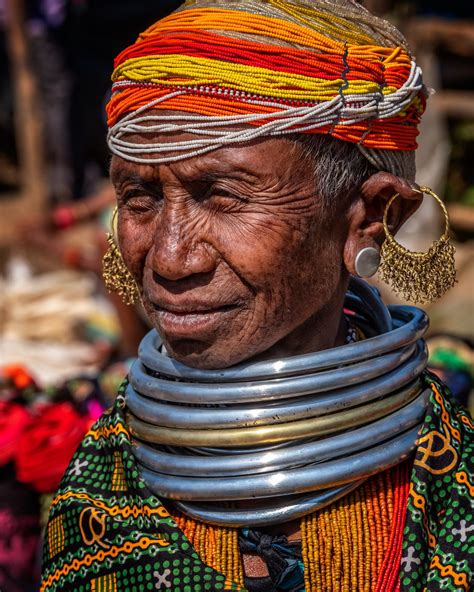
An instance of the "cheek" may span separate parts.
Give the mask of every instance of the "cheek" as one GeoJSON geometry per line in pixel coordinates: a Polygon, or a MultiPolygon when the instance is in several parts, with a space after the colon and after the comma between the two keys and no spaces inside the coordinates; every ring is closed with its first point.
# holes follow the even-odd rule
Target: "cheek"
{"type": "Polygon", "coordinates": [[[281,241],[262,242],[258,250],[262,253],[263,268],[265,272],[265,300],[262,305],[268,306],[266,314],[271,314],[282,325],[293,324],[315,313],[329,301],[337,288],[341,279],[343,254],[343,241],[339,239],[333,225],[324,222],[319,218],[305,221],[297,228],[288,233],[281,241]]]}
{"type": "Polygon", "coordinates": [[[153,224],[150,222],[139,222],[130,218],[124,217],[119,219],[118,230],[118,237],[120,249],[125,263],[127,267],[137,280],[142,277],[143,269],[146,257],[152,245],[153,229],[153,224]]]}
{"type": "Polygon", "coordinates": [[[257,213],[223,221],[214,227],[219,230],[215,235],[218,240],[218,248],[223,258],[233,268],[243,275],[248,283],[255,287],[261,289],[274,284],[275,280],[281,273],[283,268],[293,259],[300,244],[305,242],[308,232],[307,224],[300,220],[287,220],[282,216],[257,213]]]}
{"type": "Polygon", "coordinates": [[[344,231],[335,221],[325,218],[316,222],[307,241],[300,245],[299,252],[295,254],[296,272],[303,294],[307,293],[319,299],[329,298],[341,278],[344,243],[344,231]]]}
{"type": "Polygon", "coordinates": [[[313,212],[312,215],[295,217],[257,216],[235,224],[235,228],[227,226],[220,235],[221,239],[220,250],[224,259],[241,277],[251,288],[254,294],[253,308],[256,316],[255,322],[263,322],[261,317],[274,318],[288,315],[288,311],[296,306],[301,307],[301,302],[306,303],[306,299],[300,296],[308,292],[308,287],[316,285],[318,275],[318,259],[320,255],[325,259],[331,258],[323,250],[321,246],[328,243],[318,233],[319,225],[313,212]]]}

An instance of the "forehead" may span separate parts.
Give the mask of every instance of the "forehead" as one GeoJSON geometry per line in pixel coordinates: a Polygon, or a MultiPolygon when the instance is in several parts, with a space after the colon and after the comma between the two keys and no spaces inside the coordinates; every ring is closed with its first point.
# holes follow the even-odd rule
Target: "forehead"
{"type": "MultiPolygon", "coordinates": [[[[238,144],[222,147],[205,154],[175,161],[170,158],[171,162],[160,164],[152,163],[136,163],[114,155],[111,161],[110,177],[114,183],[118,182],[124,177],[135,174],[145,177],[152,178],[160,175],[160,171],[165,168],[171,170],[177,176],[181,178],[192,179],[208,175],[236,176],[248,180],[275,177],[283,177],[294,173],[301,160],[301,155],[292,142],[285,138],[272,138],[266,137],[244,144],[238,144]]],[[[158,143],[184,139],[192,134],[183,134],[175,135],[170,139],[170,134],[156,135],[148,134],[145,139],[140,136],[141,143],[158,143]]],[[[146,158],[146,152],[139,153],[139,158],[146,158]]],[[[139,139],[133,138],[134,142],[139,139]]]]}
{"type": "MultiPolygon", "coordinates": [[[[205,154],[173,162],[173,156],[178,156],[183,153],[165,152],[170,157],[170,161],[164,164],[179,176],[190,177],[201,176],[205,174],[217,174],[230,176],[236,174],[258,178],[284,175],[285,171],[292,170],[301,159],[301,154],[289,137],[274,137],[264,136],[246,143],[230,143],[205,154]]],[[[153,163],[147,164],[136,163],[113,155],[111,163],[111,177],[113,182],[117,181],[118,177],[139,172],[141,176],[154,177],[159,176],[161,165],[153,163]]],[[[179,142],[199,139],[198,135],[186,132],[160,133],[153,132],[145,134],[141,133],[127,134],[123,139],[136,145],[160,145],[172,142],[179,142]]],[[[176,124],[182,124],[185,119],[179,120],[180,116],[186,116],[183,112],[163,109],[157,110],[153,109],[143,113],[143,115],[158,115],[165,118],[169,117],[176,124]]],[[[250,125],[233,125],[228,128],[229,133],[234,132],[238,129],[253,129],[250,125]]],[[[147,159],[147,151],[135,153],[141,159],[147,159]]]]}

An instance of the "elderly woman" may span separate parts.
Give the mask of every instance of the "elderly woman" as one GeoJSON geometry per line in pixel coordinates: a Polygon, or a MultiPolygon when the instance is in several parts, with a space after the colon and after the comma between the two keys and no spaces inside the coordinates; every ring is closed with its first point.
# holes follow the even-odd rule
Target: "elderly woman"
{"type": "Polygon", "coordinates": [[[428,325],[424,312],[412,307],[385,307],[377,293],[359,278],[374,275],[381,261],[381,273],[395,288],[419,302],[438,296],[454,282],[452,251],[446,232],[427,254],[409,253],[392,236],[417,207],[427,189],[413,184],[417,129],[427,95],[420,72],[399,31],[350,0],[190,0],[171,16],[155,24],[117,58],[108,110],[111,175],[118,199],[118,246],[112,234],[105,262],[105,281],[131,303],[138,295],[155,329],[143,341],[138,358],[112,409],[90,431],[74,457],[53,502],[45,539],[42,590],[157,590],[364,591],[469,590],[472,573],[472,422],[425,370],[426,351],[422,337],[428,325]]]}

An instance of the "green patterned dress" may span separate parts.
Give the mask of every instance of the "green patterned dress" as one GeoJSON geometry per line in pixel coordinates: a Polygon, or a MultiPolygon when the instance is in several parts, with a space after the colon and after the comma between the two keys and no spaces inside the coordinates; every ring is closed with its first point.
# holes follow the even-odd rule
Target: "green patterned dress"
{"type": "MultiPolygon", "coordinates": [[[[78,592],[152,591],[193,592],[244,589],[203,562],[170,515],[140,477],[125,419],[126,406],[123,385],[120,390],[114,408],[100,419],[88,433],[74,456],[52,503],[45,539],[41,592],[73,591],[78,592]]],[[[467,591],[472,589],[474,568],[473,474],[474,426],[467,412],[454,403],[445,389],[433,376],[425,374],[424,379],[432,391],[428,411],[420,435],[413,467],[404,534],[399,589],[403,592],[467,591]]]]}

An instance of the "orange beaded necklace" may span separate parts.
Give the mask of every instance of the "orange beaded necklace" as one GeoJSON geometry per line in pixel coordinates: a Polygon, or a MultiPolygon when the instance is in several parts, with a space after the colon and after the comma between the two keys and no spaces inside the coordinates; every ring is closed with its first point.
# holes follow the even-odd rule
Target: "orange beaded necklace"
{"type": "MultiPolygon", "coordinates": [[[[325,590],[333,592],[396,592],[399,588],[399,570],[402,548],[402,539],[409,488],[409,481],[412,462],[406,461],[389,470],[368,479],[363,485],[340,500],[321,510],[302,518],[300,523],[302,552],[305,568],[305,587],[308,592],[320,592],[325,590]]],[[[202,523],[176,512],[174,516],[178,527],[182,530],[204,562],[225,575],[230,580],[244,587],[244,569],[238,545],[238,529],[218,527],[202,523]]]]}

